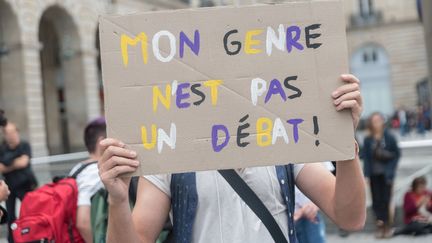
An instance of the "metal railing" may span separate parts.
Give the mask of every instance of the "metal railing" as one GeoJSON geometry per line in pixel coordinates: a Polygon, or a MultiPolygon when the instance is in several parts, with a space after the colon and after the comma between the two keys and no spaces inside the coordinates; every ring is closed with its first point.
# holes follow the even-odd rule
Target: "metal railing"
{"type": "Polygon", "coordinates": [[[84,160],[88,158],[88,152],[75,152],[77,153],[72,153],[56,155],[32,158],[31,163],[39,183],[40,186],[46,183],[51,182],[53,177],[58,176],[64,176],[68,175],[70,171],[73,167],[75,165],[79,162],[84,160]]]}
{"type": "Polygon", "coordinates": [[[73,153],[63,154],[58,155],[46,156],[41,157],[33,158],[31,162],[33,166],[34,165],[47,164],[54,163],[72,161],[79,160],[83,160],[89,156],[88,152],[77,152],[73,153]]]}
{"type": "MultiPolygon", "coordinates": [[[[88,152],[77,152],[73,153],[64,154],[48,156],[33,158],[32,161],[32,165],[36,173],[41,174],[44,176],[38,175],[38,178],[43,179],[39,182],[45,182],[50,180],[54,176],[61,174],[67,174],[70,169],[78,162],[84,160],[88,158],[88,152]]],[[[430,174],[432,175],[432,151],[431,154],[431,164],[427,165],[427,166],[420,169],[398,181],[395,185],[394,190],[396,194],[400,193],[408,188],[414,178],[430,174]]],[[[399,142],[400,148],[404,150],[410,149],[430,147],[432,148],[432,139],[426,139],[428,140],[423,140],[403,141],[399,142]]]]}

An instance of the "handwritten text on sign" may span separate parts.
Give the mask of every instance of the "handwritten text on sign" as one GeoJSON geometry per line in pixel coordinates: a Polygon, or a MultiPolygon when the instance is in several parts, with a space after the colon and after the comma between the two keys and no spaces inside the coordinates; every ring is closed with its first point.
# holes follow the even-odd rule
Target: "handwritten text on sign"
{"type": "Polygon", "coordinates": [[[331,104],[330,92],[339,85],[338,76],[346,71],[346,50],[343,17],[339,0],[327,2],[295,3],[282,5],[236,8],[229,8],[153,13],[101,19],[102,62],[106,97],[106,111],[109,135],[121,139],[138,152],[141,162],[141,174],[188,171],[279,164],[290,162],[309,162],[336,159],[346,159],[352,157],[352,133],[352,127],[348,113],[338,114],[331,104]]]}

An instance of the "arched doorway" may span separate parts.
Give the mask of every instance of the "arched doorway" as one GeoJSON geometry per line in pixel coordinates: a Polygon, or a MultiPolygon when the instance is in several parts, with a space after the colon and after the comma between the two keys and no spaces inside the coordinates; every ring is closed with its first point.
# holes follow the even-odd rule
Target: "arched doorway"
{"type": "Polygon", "coordinates": [[[354,53],[351,60],[351,72],[361,80],[361,88],[364,104],[364,108],[363,117],[368,117],[372,112],[378,111],[388,116],[391,116],[393,112],[393,103],[391,87],[389,59],[384,48],[374,44],[369,44],[360,48],[356,51],[354,53]]]}
{"type": "Polygon", "coordinates": [[[42,15],[39,25],[39,40],[42,44],[42,48],[40,54],[43,92],[47,142],[49,153],[53,154],[66,153],[81,150],[83,142],[82,134],[82,130],[86,122],[86,107],[85,88],[81,55],[80,48],[80,41],[77,28],[71,16],[62,8],[58,6],[50,6],[42,15]]]}
{"type": "Polygon", "coordinates": [[[27,113],[25,95],[26,88],[23,76],[22,47],[20,38],[21,34],[17,18],[9,4],[2,0],[0,0],[0,109],[4,109],[9,120],[17,123],[23,136],[28,138],[27,129],[27,113]]]}

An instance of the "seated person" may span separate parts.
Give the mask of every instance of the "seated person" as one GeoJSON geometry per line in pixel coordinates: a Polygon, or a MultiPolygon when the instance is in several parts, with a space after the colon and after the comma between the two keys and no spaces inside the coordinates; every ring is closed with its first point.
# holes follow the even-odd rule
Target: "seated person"
{"type": "Polygon", "coordinates": [[[402,234],[419,235],[423,234],[432,233],[432,198],[431,200],[432,193],[426,189],[427,182],[425,177],[418,177],[413,180],[411,190],[405,194],[403,207],[404,211],[404,219],[406,226],[401,230],[397,233],[402,234]]]}

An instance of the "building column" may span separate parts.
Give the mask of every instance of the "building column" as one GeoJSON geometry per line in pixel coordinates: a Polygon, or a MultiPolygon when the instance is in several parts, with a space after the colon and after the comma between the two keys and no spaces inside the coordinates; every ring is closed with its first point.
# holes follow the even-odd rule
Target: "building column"
{"type": "Polygon", "coordinates": [[[91,50],[87,50],[82,53],[82,60],[84,67],[83,66],[84,72],[85,88],[86,94],[85,92],[87,103],[87,120],[91,120],[101,115],[101,109],[99,89],[99,80],[96,60],[97,56],[96,50],[95,48],[91,50]]]}
{"type": "Polygon", "coordinates": [[[193,8],[198,8],[200,5],[200,0],[191,0],[190,3],[190,7],[193,8]]]}
{"type": "Polygon", "coordinates": [[[422,14],[424,26],[425,38],[428,59],[429,75],[428,82],[429,80],[430,96],[430,105],[432,105],[432,1],[428,0],[423,0],[422,3],[422,14]]]}
{"type": "Polygon", "coordinates": [[[36,157],[48,155],[47,143],[46,138],[45,117],[43,101],[43,95],[41,74],[40,61],[40,45],[38,41],[34,40],[25,40],[23,47],[23,75],[25,86],[25,94],[27,111],[28,131],[29,141],[32,147],[33,157],[36,157]]]}

